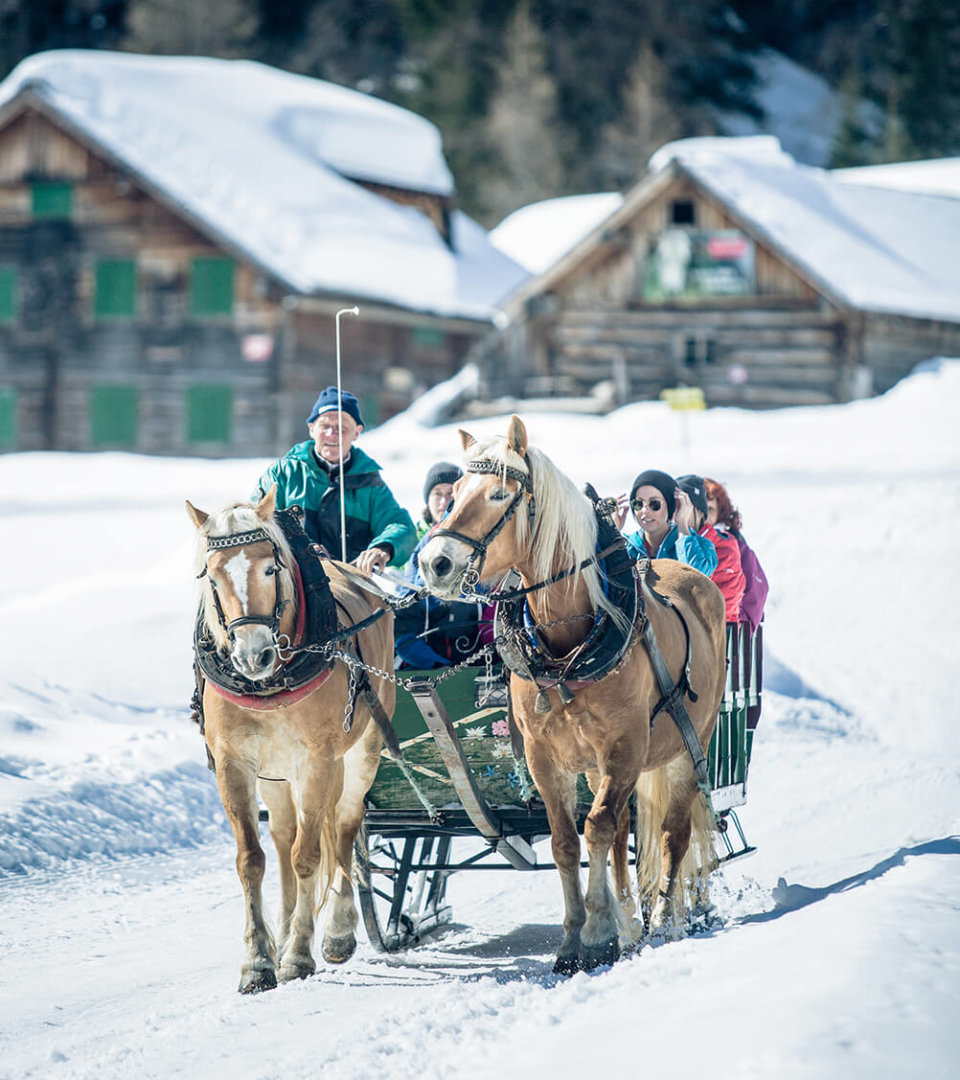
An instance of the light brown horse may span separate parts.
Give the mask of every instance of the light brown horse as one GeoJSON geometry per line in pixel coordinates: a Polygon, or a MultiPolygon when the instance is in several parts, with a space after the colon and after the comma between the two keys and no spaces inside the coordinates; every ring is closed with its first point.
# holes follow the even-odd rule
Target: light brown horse
{"type": "MultiPolygon", "coordinates": [[[[531,774],[546,806],[565,901],[564,932],[554,971],[569,972],[611,962],[619,956],[621,934],[626,943],[640,935],[627,869],[630,795],[638,795],[637,872],[643,906],[649,911],[649,929],[681,934],[685,876],[696,864],[712,860],[712,815],[698,786],[690,758],[672,719],[663,711],[650,726],[662,693],[635,625],[630,645],[618,666],[605,677],[577,688],[566,704],[555,687],[537,709],[538,686],[514,673],[509,687],[531,774]],[[590,863],[586,893],[581,892],[579,838],[574,816],[577,776],[585,773],[595,796],[583,829],[590,863]],[[607,883],[607,859],[613,849],[616,902],[607,883]]],[[[527,587],[589,560],[596,550],[597,524],[592,505],[541,451],[528,447],[525,425],[514,415],[507,435],[478,442],[461,430],[466,473],[455,485],[453,510],[420,555],[420,568],[430,592],[452,600],[479,577],[490,581],[514,567],[527,587]]],[[[702,747],[706,747],[716,721],[725,678],[725,611],[721,593],[707,577],[679,562],[656,560],[653,565],[657,591],[669,597],[677,610],[662,606],[644,585],[647,614],[674,682],[680,682],[688,651],[680,611],[689,627],[691,662],[688,682],[698,698],[685,704],[702,747]]],[[[556,658],[572,655],[588,635],[595,612],[608,605],[595,564],[527,595],[528,612],[546,651],[556,658]]]]}
{"type": "MultiPolygon", "coordinates": [[[[237,843],[237,866],[246,904],[245,948],[239,990],[245,993],[274,988],[278,981],[309,977],[316,970],[312,947],[317,912],[330,900],[321,954],[328,963],[347,961],[356,947],[355,929],[358,921],[352,886],[353,845],[364,816],[364,797],[376,776],[382,737],[361,696],[347,717],[347,703],[352,700],[348,666],[338,660],[318,687],[302,695],[281,692],[274,697],[225,696],[207,679],[202,699],[207,747],[215,765],[219,792],[237,843]],[[281,890],[278,940],[269,932],[260,893],[266,860],[258,837],[258,792],[269,812],[269,828],[278,855],[281,890]]],[[[189,515],[198,530],[197,571],[202,583],[202,617],[219,653],[250,685],[263,684],[283,668],[286,646],[295,638],[302,599],[295,585],[294,561],[285,535],[274,517],[274,488],[258,504],[238,503],[210,515],[186,503],[189,515]]],[[[352,626],[378,609],[377,601],[357,585],[357,574],[339,563],[324,562],[342,626],[352,626]]],[[[392,614],[387,613],[356,635],[364,661],[386,672],[393,667],[392,614]]],[[[390,716],[394,706],[394,685],[374,675],[370,683],[390,716]]]]}

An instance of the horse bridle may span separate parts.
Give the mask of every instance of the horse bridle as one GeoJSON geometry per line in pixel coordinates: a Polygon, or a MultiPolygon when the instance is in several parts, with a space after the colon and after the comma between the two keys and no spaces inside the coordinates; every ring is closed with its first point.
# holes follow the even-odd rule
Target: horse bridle
{"type": "MultiPolygon", "coordinates": [[[[233,640],[235,628],[245,625],[255,624],[267,626],[279,652],[281,645],[278,635],[278,630],[282,615],[291,600],[282,598],[280,574],[275,574],[275,601],[273,615],[244,615],[228,622],[225,617],[215,582],[205,566],[198,577],[208,576],[213,595],[215,607],[220,625],[227,635],[229,640],[233,640]]],[[[220,537],[208,537],[206,545],[207,557],[212,552],[237,547],[242,547],[255,542],[264,541],[269,542],[273,550],[274,560],[279,568],[287,568],[280,548],[276,541],[265,529],[259,528],[251,530],[220,537]]]]}
{"type": "Polygon", "coordinates": [[[473,548],[469,564],[461,579],[461,590],[475,589],[480,581],[488,547],[509,522],[526,493],[528,501],[528,517],[532,534],[535,516],[535,500],[529,471],[525,473],[516,468],[486,460],[478,459],[466,464],[466,472],[478,474],[495,474],[512,479],[519,484],[517,492],[502,516],[484,536],[478,540],[450,528],[438,528],[433,532],[434,537],[449,536],[473,548]]]}

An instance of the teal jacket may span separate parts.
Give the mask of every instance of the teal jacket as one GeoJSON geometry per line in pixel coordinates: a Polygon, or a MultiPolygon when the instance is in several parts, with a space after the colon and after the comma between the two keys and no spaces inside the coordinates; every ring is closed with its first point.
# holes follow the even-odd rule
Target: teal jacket
{"type": "Polygon", "coordinates": [[[693,533],[681,535],[675,524],[671,524],[670,528],[655,555],[651,556],[646,547],[642,533],[637,532],[626,536],[627,548],[633,558],[650,557],[676,560],[693,567],[709,577],[716,569],[718,562],[715,546],[709,538],[693,533]]]}
{"type": "MultiPolygon", "coordinates": [[[[348,561],[355,559],[363,550],[377,545],[393,551],[389,563],[399,566],[406,562],[416,542],[416,532],[409,513],[399,505],[380,475],[380,465],[354,445],[344,472],[345,510],[348,561]]],[[[297,445],[267,469],[260,479],[253,498],[258,501],[277,483],[277,509],[298,505],[303,509],[305,530],[310,537],[324,546],[333,558],[341,557],[339,467],[327,472],[318,462],[313,449],[314,443],[309,440],[297,445]]]]}

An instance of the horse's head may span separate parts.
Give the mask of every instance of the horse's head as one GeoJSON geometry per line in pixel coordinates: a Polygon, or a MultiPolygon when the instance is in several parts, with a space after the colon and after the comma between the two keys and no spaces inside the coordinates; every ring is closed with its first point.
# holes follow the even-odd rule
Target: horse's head
{"type": "Polygon", "coordinates": [[[517,416],[512,415],[507,436],[478,441],[461,429],[460,435],[466,459],[464,476],[455,484],[453,508],[420,554],[419,565],[427,587],[438,596],[452,599],[473,588],[481,578],[491,579],[501,575],[521,560],[525,548],[529,547],[535,516],[531,469],[525,426],[517,416]]]}
{"type": "Polygon", "coordinates": [[[198,577],[203,581],[203,613],[206,625],[221,652],[228,653],[236,671],[250,681],[261,681],[271,676],[281,664],[282,643],[291,639],[295,615],[289,548],[274,518],[276,486],[258,504],[236,503],[211,516],[186,501],[187,512],[199,532],[198,577]]]}

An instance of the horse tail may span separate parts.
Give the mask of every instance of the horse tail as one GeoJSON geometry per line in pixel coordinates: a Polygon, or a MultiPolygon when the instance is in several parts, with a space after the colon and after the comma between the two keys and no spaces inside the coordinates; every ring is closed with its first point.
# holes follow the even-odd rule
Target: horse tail
{"type": "MultiPolygon", "coordinates": [[[[636,867],[638,891],[642,909],[648,912],[668,883],[664,877],[665,853],[664,828],[668,813],[679,810],[673,803],[675,798],[683,799],[683,791],[690,792],[691,770],[689,760],[681,756],[665,766],[641,774],[636,785],[637,812],[636,821],[636,867]]],[[[690,839],[677,872],[677,900],[683,906],[706,906],[706,879],[717,865],[714,843],[717,827],[712,810],[703,794],[697,789],[689,804],[690,839]]]]}
{"type": "Polygon", "coordinates": [[[336,800],[332,800],[325,813],[321,824],[320,843],[320,860],[317,877],[318,893],[314,911],[317,915],[325,904],[336,877],[337,870],[341,869],[346,876],[350,878],[350,868],[341,867],[337,854],[336,800]]]}
{"type": "Polygon", "coordinates": [[[667,773],[669,769],[665,767],[641,773],[636,785],[636,867],[637,885],[641,906],[645,911],[651,905],[665,884],[662,880],[663,860],[661,850],[661,833],[669,802],[670,790],[667,773]]]}

